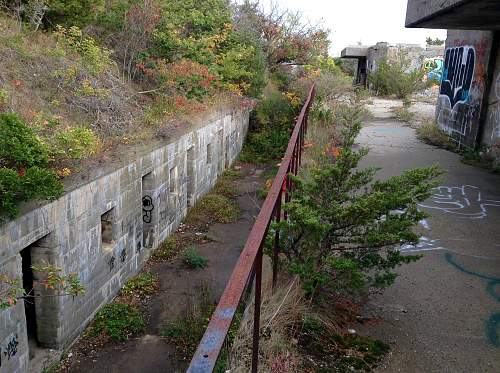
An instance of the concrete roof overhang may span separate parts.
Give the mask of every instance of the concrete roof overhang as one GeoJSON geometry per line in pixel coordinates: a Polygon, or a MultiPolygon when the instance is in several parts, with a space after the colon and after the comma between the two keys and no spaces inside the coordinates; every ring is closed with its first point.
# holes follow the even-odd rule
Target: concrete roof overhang
{"type": "Polygon", "coordinates": [[[352,47],[348,47],[344,48],[341,52],[341,58],[352,58],[356,59],[367,58],[368,54],[368,47],[358,46],[354,46],[352,47]]]}
{"type": "Polygon", "coordinates": [[[408,0],[406,20],[406,27],[413,28],[461,29],[468,30],[500,30],[500,0],[408,0]]]}

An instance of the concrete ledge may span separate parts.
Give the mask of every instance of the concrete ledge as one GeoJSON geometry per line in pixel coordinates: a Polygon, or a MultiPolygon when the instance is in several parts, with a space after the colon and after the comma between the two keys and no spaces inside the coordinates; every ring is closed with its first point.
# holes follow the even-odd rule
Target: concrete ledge
{"type": "Polygon", "coordinates": [[[500,30],[500,2],[497,0],[408,0],[408,4],[405,25],[409,28],[425,28],[448,29],[477,30],[500,30]]]}

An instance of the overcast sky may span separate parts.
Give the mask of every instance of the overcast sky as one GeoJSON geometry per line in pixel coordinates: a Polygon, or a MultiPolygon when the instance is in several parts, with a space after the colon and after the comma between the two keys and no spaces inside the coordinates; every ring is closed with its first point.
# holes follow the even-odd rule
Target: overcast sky
{"type": "Polygon", "coordinates": [[[261,0],[263,4],[268,4],[272,1],[278,2],[281,6],[300,11],[310,20],[316,22],[322,20],[325,27],[331,30],[330,38],[332,43],[331,52],[334,56],[338,56],[343,48],[349,45],[355,45],[359,42],[366,45],[372,45],[379,41],[385,41],[391,44],[402,43],[408,43],[425,45],[426,36],[437,37],[446,39],[446,30],[418,29],[408,29],[404,27],[406,12],[407,0],[261,0]]]}

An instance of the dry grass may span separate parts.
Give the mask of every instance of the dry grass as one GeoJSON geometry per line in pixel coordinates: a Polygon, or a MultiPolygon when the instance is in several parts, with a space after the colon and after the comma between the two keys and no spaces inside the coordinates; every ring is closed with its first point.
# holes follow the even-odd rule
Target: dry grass
{"type": "MultiPolygon", "coordinates": [[[[265,281],[263,285],[263,296],[261,308],[261,337],[259,347],[260,351],[259,372],[294,372],[299,371],[302,364],[301,357],[297,350],[297,346],[290,336],[294,334],[293,329],[300,325],[303,315],[307,310],[307,303],[298,279],[293,279],[279,288],[272,294],[270,281],[265,281]]],[[[251,352],[253,329],[253,313],[254,305],[253,301],[248,304],[228,357],[228,369],[235,373],[247,373],[251,366],[251,352]]]]}
{"type": "Polygon", "coordinates": [[[455,144],[444,131],[441,130],[435,121],[428,121],[423,123],[416,129],[417,137],[424,142],[431,145],[450,150],[456,150],[456,146],[455,144]]]}
{"type": "Polygon", "coordinates": [[[404,107],[398,107],[394,109],[393,110],[396,119],[397,119],[402,122],[411,123],[415,118],[415,113],[411,112],[407,107],[403,106],[404,107]]]}
{"type": "Polygon", "coordinates": [[[110,66],[97,76],[76,67],[81,61],[81,57],[74,53],[65,53],[51,32],[35,32],[19,29],[19,25],[12,19],[0,13],[0,88],[8,93],[8,109],[17,112],[29,123],[35,122],[37,116],[58,117],[65,126],[78,126],[87,125],[93,129],[104,139],[113,136],[122,136],[139,124],[137,119],[142,116],[142,111],[134,97],[135,89],[123,80],[116,66],[110,66]],[[61,78],[60,73],[76,74],[70,79],[61,78]]]}

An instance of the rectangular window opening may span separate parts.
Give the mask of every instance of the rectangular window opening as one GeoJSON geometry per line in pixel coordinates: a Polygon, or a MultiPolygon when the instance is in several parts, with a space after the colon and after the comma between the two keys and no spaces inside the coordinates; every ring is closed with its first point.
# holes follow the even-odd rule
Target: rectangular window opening
{"type": "Polygon", "coordinates": [[[178,175],[178,171],[177,166],[175,166],[171,168],[169,172],[169,192],[172,193],[176,193],[177,189],[178,175]]]}
{"type": "Polygon", "coordinates": [[[207,145],[207,164],[211,164],[212,162],[212,144],[210,143],[208,144],[207,145]]]}
{"type": "Polygon", "coordinates": [[[116,239],[115,234],[116,236],[115,227],[115,210],[116,209],[112,208],[101,215],[101,242],[103,246],[109,246],[114,244],[116,239]]]}

